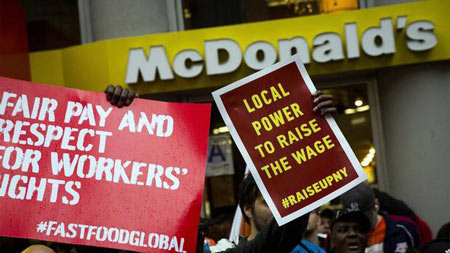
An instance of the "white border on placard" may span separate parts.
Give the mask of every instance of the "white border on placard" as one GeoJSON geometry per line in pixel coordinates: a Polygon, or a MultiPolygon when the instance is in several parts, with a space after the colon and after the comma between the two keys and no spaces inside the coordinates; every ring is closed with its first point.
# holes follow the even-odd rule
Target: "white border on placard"
{"type": "Polygon", "coordinates": [[[284,217],[281,217],[262,180],[251,158],[231,120],[220,96],[224,94],[289,64],[295,62],[302,77],[311,93],[315,92],[316,89],[307,72],[298,54],[296,54],[283,61],[277,63],[242,79],[215,91],[212,94],[221,115],[229,129],[232,136],[255,180],[261,193],[273,214],[274,217],[280,226],[285,224],[317,208],[344,193],[367,179],[367,176],[342,133],[338,127],[334,119],[330,116],[325,116],[326,121],[330,126],[338,141],[351,163],[357,173],[358,177],[344,186],[320,199],[284,217]]]}

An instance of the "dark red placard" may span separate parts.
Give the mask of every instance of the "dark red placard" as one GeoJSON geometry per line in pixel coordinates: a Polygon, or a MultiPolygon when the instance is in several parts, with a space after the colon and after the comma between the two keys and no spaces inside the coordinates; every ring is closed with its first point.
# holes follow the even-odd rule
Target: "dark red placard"
{"type": "Polygon", "coordinates": [[[307,212],[344,192],[365,179],[365,174],[336,124],[331,117],[326,118],[313,111],[313,103],[311,94],[315,89],[302,65],[294,58],[289,62],[279,63],[271,67],[223,88],[213,93],[215,99],[219,109],[246,161],[259,186],[261,191],[279,224],[283,224],[307,212]],[[299,160],[299,152],[305,158],[298,163],[294,156],[299,160]]]}

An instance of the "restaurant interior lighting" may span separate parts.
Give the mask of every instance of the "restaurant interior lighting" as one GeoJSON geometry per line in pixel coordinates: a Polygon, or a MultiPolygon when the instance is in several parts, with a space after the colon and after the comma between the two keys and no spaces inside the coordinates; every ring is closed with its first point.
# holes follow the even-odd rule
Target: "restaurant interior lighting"
{"type": "Polygon", "coordinates": [[[218,134],[225,133],[229,132],[229,131],[228,127],[224,126],[223,126],[221,127],[220,127],[213,129],[213,134],[217,135],[218,134]]]}
{"type": "Polygon", "coordinates": [[[357,107],[356,110],[358,112],[362,112],[367,111],[371,108],[370,107],[369,105],[365,105],[363,106],[357,107]]]}
{"type": "Polygon", "coordinates": [[[352,108],[349,108],[345,109],[344,113],[347,114],[352,114],[356,113],[356,110],[352,108]]]}
{"type": "Polygon", "coordinates": [[[368,105],[363,105],[365,106],[360,106],[356,108],[348,108],[344,110],[344,113],[347,114],[353,114],[359,112],[364,112],[369,110],[370,108],[370,106],[368,105]]]}
{"type": "Polygon", "coordinates": [[[373,160],[375,156],[375,148],[373,147],[372,146],[369,150],[369,152],[364,158],[361,162],[361,166],[365,167],[370,165],[370,164],[373,160]]]}

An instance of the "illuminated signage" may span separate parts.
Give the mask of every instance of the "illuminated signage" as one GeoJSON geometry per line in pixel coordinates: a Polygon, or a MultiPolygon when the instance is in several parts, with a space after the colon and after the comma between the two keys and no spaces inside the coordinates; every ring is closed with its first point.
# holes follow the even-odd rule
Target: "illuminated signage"
{"type": "Polygon", "coordinates": [[[161,80],[168,80],[175,79],[175,75],[184,78],[192,78],[200,75],[205,69],[207,75],[217,75],[230,73],[239,68],[243,60],[248,68],[258,70],[265,68],[275,63],[277,59],[282,60],[298,52],[303,63],[308,64],[312,61],[319,63],[359,58],[362,52],[373,57],[384,55],[390,55],[396,53],[395,32],[406,28],[406,47],[413,52],[428,51],[437,45],[437,38],[434,32],[435,25],[429,21],[423,20],[407,23],[406,15],[396,17],[395,25],[392,18],[381,18],[378,26],[370,27],[364,30],[359,38],[356,23],[344,23],[345,44],[340,34],[333,32],[325,32],[318,34],[313,38],[311,51],[305,38],[301,36],[279,39],[277,47],[269,42],[261,40],[252,42],[243,50],[236,40],[225,38],[204,41],[204,57],[197,49],[187,49],[179,51],[173,58],[171,66],[164,46],[151,46],[147,56],[143,48],[129,49],[125,83],[130,84],[137,83],[140,73],[145,82],[155,82],[157,72],[161,80]],[[226,60],[221,61],[218,56],[221,51],[227,54],[226,60]]]}

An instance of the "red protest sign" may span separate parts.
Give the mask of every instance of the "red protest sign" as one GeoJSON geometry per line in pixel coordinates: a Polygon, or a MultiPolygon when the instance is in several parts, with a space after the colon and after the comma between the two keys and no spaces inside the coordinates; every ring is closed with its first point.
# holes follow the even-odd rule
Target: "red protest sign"
{"type": "Polygon", "coordinates": [[[366,175],[332,117],[323,117],[313,112],[313,103],[311,95],[315,88],[304,67],[296,56],[287,61],[279,63],[218,90],[212,93],[221,114],[256,181],[260,190],[278,223],[282,225],[314,209],[345,192],[366,179],[366,175]]]}
{"type": "Polygon", "coordinates": [[[158,102],[138,99],[129,107],[117,108],[107,102],[104,94],[36,84],[0,77],[0,205],[1,209],[0,224],[0,236],[18,237],[131,250],[143,252],[194,252],[202,199],[209,128],[210,104],[187,104],[158,102]]]}

